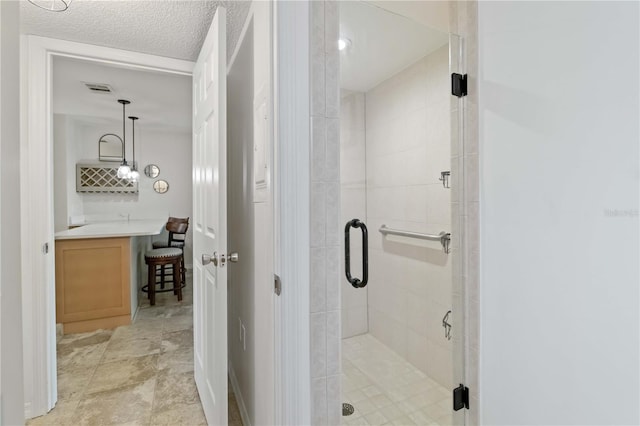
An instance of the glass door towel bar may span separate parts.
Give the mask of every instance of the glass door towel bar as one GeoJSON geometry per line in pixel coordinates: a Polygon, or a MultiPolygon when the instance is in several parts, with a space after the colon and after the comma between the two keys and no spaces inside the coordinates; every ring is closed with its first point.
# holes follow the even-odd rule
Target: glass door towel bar
{"type": "Polygon", "coordinates": [[[406,231],[389,228],[384,224],[379,228],[379,232],[385,236],[390,235],[400,236],[424,240],[436,241],[440,241],[443,247],[443,251],[448,254],[449,253],[450,233],[443,231],[436,235],[434,234],[428,234],[411,231],[406,231]]]}

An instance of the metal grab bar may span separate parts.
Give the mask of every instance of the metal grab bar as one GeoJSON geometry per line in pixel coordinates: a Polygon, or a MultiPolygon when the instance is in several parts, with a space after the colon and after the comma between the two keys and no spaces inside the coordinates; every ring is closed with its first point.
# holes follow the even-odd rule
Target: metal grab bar
{"type": "Polygon", "coordinates": [[[441,231],[438,235],[421,233],[417,232],[400,230],[392,229],[383,224],[379,229],[379,232],[386,236],[387,235],[393,235],[432,241],[440,241],[443,247],[443,251],[448,254],[450,251],[449,247],[450,239],[450,233],[444,232],[446,231],[441,231]]]}
{"type": "Polygon", "coordinates": [[[345,224],[345,274],[347,279],[354,288],[362,288],[366,286],[368,282],[368,231],[366,225],[358,219],[353,219],[345,224]],[[362,233],[362,273],[363,275],[361,280],[351,275],[350,243],[350,229],[353,228],[360,228],[362,233]]]}

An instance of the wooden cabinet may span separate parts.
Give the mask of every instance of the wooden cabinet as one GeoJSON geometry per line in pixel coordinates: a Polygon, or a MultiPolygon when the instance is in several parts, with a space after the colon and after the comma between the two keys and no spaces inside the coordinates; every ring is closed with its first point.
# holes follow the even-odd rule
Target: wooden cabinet
{"type": "Polygon", "coordinates": [[[130,237],[117,238],[73,239],[56,241],[56,322],[63,324],[65,334],[90,331],[102,328],[108,329],[131,323],[130,261],[130,237]]]}

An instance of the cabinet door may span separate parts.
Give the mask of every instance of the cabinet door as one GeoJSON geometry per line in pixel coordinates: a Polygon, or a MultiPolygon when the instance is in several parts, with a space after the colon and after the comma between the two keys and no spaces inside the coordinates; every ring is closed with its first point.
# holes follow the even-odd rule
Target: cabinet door
{"type": "Polygon", "coordinates": [[[130,295],[130,246],[128,238],[102,238],[100,239],[62,240],[56,242],[56,310],[57,322],[65,324],[65,333],[88,331],[101,327],[112,327],[129,323],[131,314],[130,295]]]}

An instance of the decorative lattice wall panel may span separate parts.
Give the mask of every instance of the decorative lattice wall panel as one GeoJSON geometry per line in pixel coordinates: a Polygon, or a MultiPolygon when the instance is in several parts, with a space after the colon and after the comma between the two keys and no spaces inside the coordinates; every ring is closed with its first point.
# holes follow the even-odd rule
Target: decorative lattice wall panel
{"type": "Polygon", "coordinates": [[[138,183],[118,178],[117,173],[118,167],[92,164],[76,164],[76,191],[84,193],[138,193],[138,183]]]}

